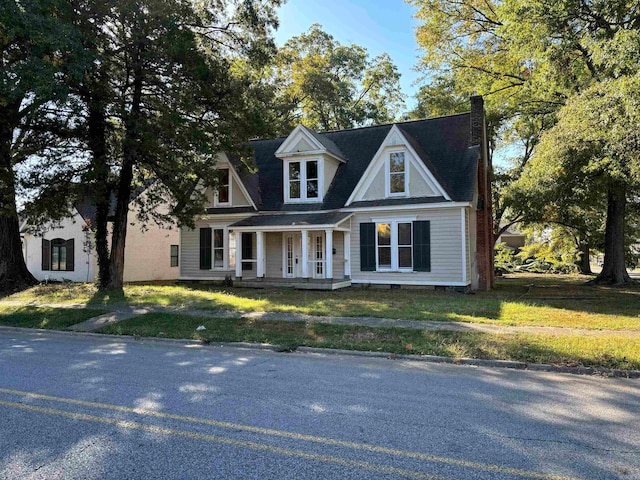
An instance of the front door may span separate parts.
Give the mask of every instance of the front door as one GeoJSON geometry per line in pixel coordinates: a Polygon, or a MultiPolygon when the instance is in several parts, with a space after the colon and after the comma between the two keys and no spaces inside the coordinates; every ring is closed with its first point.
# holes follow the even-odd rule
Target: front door
{"type": "Polygon", "coordinates": [[[302,248],[301,233],[285,233],[283,240],[284,245],[283,252],[283,278],[298,278],[302,277],[302,265],[301,252],[302,248]]]}
{"type": "Polygon", "coordinates": [[[324,272],[325,267],[324,264],[324,239],[322,233],[315,233],[311,235],[312,243],[311,254],[312,258],[311,267],[312,278],[321,279],[325,277],[324,272]]]}

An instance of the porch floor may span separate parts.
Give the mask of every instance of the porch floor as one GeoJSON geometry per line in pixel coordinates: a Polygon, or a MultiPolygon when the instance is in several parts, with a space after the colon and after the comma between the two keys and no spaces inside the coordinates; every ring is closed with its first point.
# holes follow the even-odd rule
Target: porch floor
{"type": "Polygon", "coordinates": [[[257,288],[289,288],[303,290],[334,290],[351,286],[351,279],[310,279],[294,278],[290,279],[280,278],[272,278],[266,277],[262,279],[242,277],[242,280],[234,280],[234,286],[240,287],[257,288]]]}

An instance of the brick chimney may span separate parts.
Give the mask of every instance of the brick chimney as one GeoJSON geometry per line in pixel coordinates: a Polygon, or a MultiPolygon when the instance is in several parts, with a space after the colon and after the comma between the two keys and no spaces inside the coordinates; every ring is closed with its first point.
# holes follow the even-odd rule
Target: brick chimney
{"type": "Polygon", "coordinates": [[[477,175],[478,189],[478,204],[476,205],[477,259],[479,278],[479,289],[488,290],[493,287],[495,282],[494,261],[494,249],[492,199],[491,181],[492,167],[489,159],[488,142],[486,130],[486,120],[483,97],[474,95],[470,99],[471,103],[470,126],[470,146],[480,146],[477,175]]]}

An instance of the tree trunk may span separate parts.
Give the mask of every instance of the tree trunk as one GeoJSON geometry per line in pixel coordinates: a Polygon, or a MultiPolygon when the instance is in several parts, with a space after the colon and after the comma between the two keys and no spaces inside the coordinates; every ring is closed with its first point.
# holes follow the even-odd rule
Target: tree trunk
{"type": "Polygon", "coordinates": [[[590,263],[590,248],[588,242],[582,241],[579,246],[578,259],[577,265],[580,273],[588,275],[592,274],[590,263]]]}
{"type": "Polygon", "coordinates": [[[108,242],[108,219],[111,190],[109,183],[109,169],[106,142],[107,131],[106,115],[101,102],[91,98],[88,103],[89,116],[88,123],[88,144],[93,156],[92,163],[92,172],[93,176],[91,184],[93,185],[95,196],[95,225],[91,226],[95,233],[95,237],[98,271],[98,289],[105,289],[110,283],[110,276],[108,242]]]}
{"type": "Polygon", "coordinates": [[[617,184],[610,187],[608,193],[608,203],[605,236],[605,241],[604,264],[601,273],[591,282],[599,284],[605,284],[618,285],[632,282],[626,270],[625,261],[624,234],[625,211],[626,205],[626,186],[617,184]]]}
{"type": "Polygon", "coordinates": [[[141,104],[144,73],[141,58],[141,45],[137,42],[133,44],[132,59],[133,78],[131,110],[126,114],[125,125],[125,136],[123,146],[123,162],[119,179],[115,217],[113,223],[110,263],[110,281],[108,285],[108,289],[122,289],[123,285],[127,220],[131,195],[131,186],[133,178],[133,166],[139,163],[141,154],[140,147],[140,136],[141,104]]]}
{"type": "Polygon", "coordinates": [[[13,125],[18,124],[11,119],[17,119],[19,104],[7,106],[0,110],[0,292],[9,292],[23,289],[36,283],[36,280],[28,270],[24,260],[20,235],[15,194],[15,181],[11,156],[11,146],[13,138],[13,125]]]}

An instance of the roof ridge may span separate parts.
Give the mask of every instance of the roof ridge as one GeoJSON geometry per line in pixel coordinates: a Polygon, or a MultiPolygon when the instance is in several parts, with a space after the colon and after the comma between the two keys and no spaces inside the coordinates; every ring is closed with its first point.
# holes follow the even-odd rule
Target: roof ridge
{"type": "MultiPolygon", "coordinates": [[[[470,111],[460,113],[443,115],[426,118],[407,120],[402,120],[378,124],[347,128],[343,129],[336,129],[317,132],[307,127],[309,130],[318,135],[323,135],[329,133],[334,133],[375,128],[396,125],[394,124],[402,125],[411,124],[409,123],[425,122],[458,116],[466,115],[470,114],[470,111]]],[[[250,142],[259,141],[273,141],[281,139],[286,139],[290,135],[283,135],[278,137],[260,138],[251,139],[250,142]]]]}

